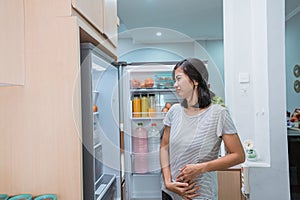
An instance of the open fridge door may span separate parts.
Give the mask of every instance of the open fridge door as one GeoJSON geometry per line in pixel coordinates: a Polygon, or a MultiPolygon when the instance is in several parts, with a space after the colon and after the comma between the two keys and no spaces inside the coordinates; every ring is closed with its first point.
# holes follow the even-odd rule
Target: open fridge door
{"type": "Polygon", "coordinates": [[[89,43],[81,44],[81,82],[82,120],[83,128],[82,133],[83,155],[83,187],[84,199],[93,199],[98,200],[103,199],[121,199],[120,160],[120,142],[119,119],[119,98],[118,75],[118,69],[112,65],[113,59],[111,58],[98,48],[89,43]]]}

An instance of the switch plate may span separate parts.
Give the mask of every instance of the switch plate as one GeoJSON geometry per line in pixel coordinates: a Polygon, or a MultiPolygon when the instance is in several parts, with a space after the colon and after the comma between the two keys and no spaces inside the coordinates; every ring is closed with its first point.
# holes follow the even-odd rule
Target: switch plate
{"type": "Polygon", "coordinates": [[[249,73],[239,73],[239,83],[249,83],[250,82],[250,78],[249,73]]]}

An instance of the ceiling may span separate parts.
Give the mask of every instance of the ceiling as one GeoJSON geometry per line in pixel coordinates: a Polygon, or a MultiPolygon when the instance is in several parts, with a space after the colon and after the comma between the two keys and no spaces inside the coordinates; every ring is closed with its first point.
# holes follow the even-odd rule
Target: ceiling
{"type": "MultiPolygon", "coordinates": [[[[119,35],[120,38],[133,38],[137,42],[150,42],[165,41],[169,42],[174,40],[179,41],[184,41],[188,39],[199,40],[208,40],[223,39],[223,11],[222,5],[223,0],[141,0],[118,0],[118,16],[120,20],[119,35]],[[154,34],[159,31],[163,34],[159,38],[154,34]]],[[[286,18],[288,19],[300,11],[300,0],[286,0],[286,18]]]]}

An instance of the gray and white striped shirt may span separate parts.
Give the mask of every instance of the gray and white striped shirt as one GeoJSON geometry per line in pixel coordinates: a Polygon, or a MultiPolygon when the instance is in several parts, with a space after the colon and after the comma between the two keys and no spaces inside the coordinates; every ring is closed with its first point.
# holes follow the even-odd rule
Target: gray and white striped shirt
{"type": "MultiPolygon", "coordinates": [[[[184,112],[184,108],[179,104],[174,104],[168,112],[164,120],[164,124],[170,127],[169,151],[172,180],[175,180],[179,173],[179,169],[187,164],[200,163],[212,160],[217,159],[222,139],[222,134],[233,134],[237,132],[232,120],[227,109],[217,104],[215,105],[210,105],[207,109],[200,113],[195,115],[188,115],[184,112]]],[[[198,192],[200,192],[200,196],[193,198],[194,199],[209,200],[218,199],[217,176],[216,172],[208,172],[200,175],[195,179],[201,187],[198,192]]],[[[172,196],[174,200],[181,199],[183,198],[165,188],[163,183],[162,188],[166,193],[172,196]]]]}

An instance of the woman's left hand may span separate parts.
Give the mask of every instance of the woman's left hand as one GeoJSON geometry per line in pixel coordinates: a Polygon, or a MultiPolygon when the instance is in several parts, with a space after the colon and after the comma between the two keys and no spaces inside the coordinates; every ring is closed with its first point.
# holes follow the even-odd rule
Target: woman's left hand
{"type": "Polygon", "coordinates": [[[192,181],[202,173],[204,172],[204,165],[203,163],[201,164],[188,164],[184,166],[184,167],[180,169],[180,172],[176,179],[176,181],[190,183],[188,182],[192,181]]]}

